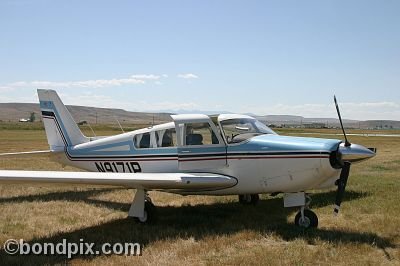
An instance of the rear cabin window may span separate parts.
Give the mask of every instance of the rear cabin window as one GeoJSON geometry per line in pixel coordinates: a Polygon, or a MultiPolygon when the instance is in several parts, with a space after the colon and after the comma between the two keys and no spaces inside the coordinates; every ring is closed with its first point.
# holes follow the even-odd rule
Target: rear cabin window
{"type": "Polygon", "coordinates": [[[165,130],[160,130],[155,132],[156,134],[157,147],[171,147],[176,146],[176,133],[175,129],[167,129],[165,130]]]}
{"type": "Polygon", "coordinates": [[[139,134],[135,135],[134,139],[135,147],[138,148],[150,148],[150,133],[146,133],[142,134],[139,134]]]}
{"type": "Polygon", "coordinates": [[[172,147],[176,146],[176,132],[174,128],[172,129],[158,130],[158,131],[140,134],[135,135],[134,139],[134,143],[135,147],[139,149],[148,148],[172,147]]]}

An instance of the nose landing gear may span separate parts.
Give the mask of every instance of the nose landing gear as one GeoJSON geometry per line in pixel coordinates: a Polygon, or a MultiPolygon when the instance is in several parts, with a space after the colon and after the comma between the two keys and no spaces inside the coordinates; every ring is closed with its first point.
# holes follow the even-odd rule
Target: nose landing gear
{"type": "Polygon", "coordinates": [[[284,196],[284,206],[287,207],[300,207],[300,211],[296,214],[295,219],[295,224],[303,228],[314,228],[318,226],[318,218],[316,214],[308,208],[311,202],[311,197],[303,192],[299,192],[297,193],[286,193],[284,196]]]}
{"type": "Polygon", "coordinates": [[[305,228],[317,227],[318,225],[318,218],[316,214],[308,208],[311,202],[311,198],[309,195],[305,195],[305,205],[300,207],[300,211],[296,214],[295,219],[295,224],[298,226],[305,228]]]}
{"type": "Polygon", "coordinates": [[[300,211],[296,214],[295,219],[295,224],[298,226],[305,228],[309,228],[314,227],[315,229],[318,225],[318,218],[316,214],[312,211],[308,209],[304,209],[304,207],[302,207],[300,211]]]}

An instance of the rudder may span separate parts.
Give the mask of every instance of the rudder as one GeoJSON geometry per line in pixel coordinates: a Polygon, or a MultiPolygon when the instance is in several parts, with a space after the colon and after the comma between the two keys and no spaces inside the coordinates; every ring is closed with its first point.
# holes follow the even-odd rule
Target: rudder
{"type": "Polygon", "coordinates": [[[37,89],[43,121],[49,145],[51,150],[58,150],[67,146],[72,146],[90,141],[89,139],[83,135],[70,113],[62,102],[55,90],[47,90],[37,89]]]}

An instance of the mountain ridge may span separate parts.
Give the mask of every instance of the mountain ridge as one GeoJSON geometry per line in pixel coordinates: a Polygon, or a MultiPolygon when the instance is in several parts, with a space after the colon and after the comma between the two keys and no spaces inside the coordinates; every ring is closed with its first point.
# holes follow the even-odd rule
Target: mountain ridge
{"type": "MultiPolygon", "coordinates": [[[[154,124],[172,121],[170,115],[176,113],[171,110],[160,112],[135,112],[129,111],[119,108],[105,108],[71,105],[67,105],[68,110],[70,111],[76,122],[86,121],[92,124],[99,123],[117,123],[117,119],[120,123],[154,124]]],[[[267,124],[272,124],[276,126],[297,126],[313,124],[320,126],[338,126],[340,121],[336,118],[311,118],[295,115],[262,115],[248,114],[267,124]]],[[[35,112],[38,121],[40,112],[39,104],[35,103],[0,103],[0,121],[6,121],[15,122],[22,118],[29,118],[31,112],[35,112]]],[[[400,121],[392,120],[367,120],[365,121],[349,119],[344,119],[343,122],[346,127],[365,128],[400,128],[400,121]]],[[[231,113],[229,112],[205,111],[197,111],[178,110],[178,113],[203,113],[207,114],[226,113],[231,113]]]]}

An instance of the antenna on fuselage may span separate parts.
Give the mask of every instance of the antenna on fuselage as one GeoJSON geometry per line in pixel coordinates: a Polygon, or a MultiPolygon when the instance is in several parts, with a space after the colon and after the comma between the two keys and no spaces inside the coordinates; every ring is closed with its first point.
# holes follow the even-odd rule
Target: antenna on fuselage
{"type": "Polygon", "coordinates": [[[92,132],[95,138],[96,137],[97,137],[96,133],[94,131],[89,122],[87,122],[88,127],[89,127],[92,132]]]}
{"type": "Polygon", "coordinates": [[[119,126],[123,133],[125,133],[124,128],[123,130],[122,126],[117,118],[117,117],[114,116],[114,118],[117,122],[119,126]]]}

